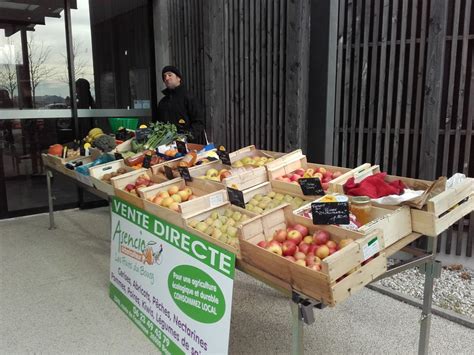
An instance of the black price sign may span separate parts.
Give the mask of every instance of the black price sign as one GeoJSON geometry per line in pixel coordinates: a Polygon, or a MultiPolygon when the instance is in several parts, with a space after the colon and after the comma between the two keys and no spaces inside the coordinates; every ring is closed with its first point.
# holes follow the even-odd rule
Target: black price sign
{"type": "Polygon", "coordinates": [[[186,181],[192,181],[192,177],[191,176],[188,168],[186,167],[178,167],[178,170],[182,178],[186,181]]]}
{"type": "Polygon", "coordinates": [[[152,156],[151,154],[145,154],[143,161],[142,167],[148,169],[149,169],[151,164],[152,156]]]}
{"type": "Polygon", "coordinates": [[[174,175],[172,170],[172,168],[166,165],[164,166],[165,176],[170,180],[174,179],[174,175]]]}
{"type": "Polygon", "coordinates": [[[182,141],[177,140],[176,143],[177,148],[178,152],[184,155],[186,155],[188,153],[186,145],[186,143],[182,141]]]}
{"type": "Polygon", "coordinates": [[[223,164],[228,165],[230,166],[231,164],[229,153],[227,152],[223,146],[220,146],[217,150],[217,154],[222,162],[223,164]]]}
{"type": "Polygon", "coordinates": [[[304,195],[325,195],[325,193],[323,189],[319,178],[300,178],[298,181],[301,187],[302,191],[304,195]]]}
{"type": "Polygon", "coordinates": [[[123,157],[121,153],[115,152],[114,155],[116,160],[124,159],[123,158],[123,157]]]}
{"type": "Polygon", "coordinates": [[[342,225],[350,223],[349,216],[349,207],[348,202],[313,202],[311,205],[313,224],[318,225],[342,225]]]}
{"type": "Polygon", "coordinates": [[[245,203],[244,199],[243,192],[239,190],[233,188],[227,187],[227,190],[230,203],[245,209],[245,203]]]}

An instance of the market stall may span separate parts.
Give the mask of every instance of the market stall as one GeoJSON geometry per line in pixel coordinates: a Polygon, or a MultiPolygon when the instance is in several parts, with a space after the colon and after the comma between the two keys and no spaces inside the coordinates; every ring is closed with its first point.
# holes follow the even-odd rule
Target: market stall
{"type": "Polygon", "coordinates": [[[440,265],[435,259],[437,236],[460,218],[474,210],[474,179],[457,176],[451,180],[442,179],[432,182],[391,176],[381,173],[378,166],[364,164],[354,169],[309,163],[300,150],[288,154],[258,150],[252,146],[230,153],[211,147],[198,147],[174,142],[180,137],[172,137],[172,141],[162,141],[150,152],[129,154],[133,140],[128,140],[107,152],[94,153],[94,157],[42,155],[47,174],[50,215],[50,227],[54,228],[53,201],[51,194],[51,176],[63,173],[81,187],[111,202],[112,229],[111,280],[111,297],[163,353],[202,353],[227,350],[232,298],[232,278],[234,267],[262,281],[286,295],[291,303],[293,318],[293,353],[302,353],[303,325],[314,322],[313,307],[336,306],[370,283],[412,267],[420,267],[425,273],[424,307],[422,311],[419,352],[426,353],[428,349],[433,280],[440,271],[440,265]],[[151,298],[146,302],[145,293],[154,299],[168,299],[170,294],[177,296],[166,306],[191,324],[196,324],[195,335],[199,333],[200,340],[213,338],[207,335],[213,330],[221,332],[219,341],[203,343],[177,334],[182,330],[177,329],[175,341],[164,329],[151,298]],[[168,276],[169,292],[153,294],[152,276],[148,268],[157,264],[168,276]],[[131,276],[122,270],[128,265],[131,275],[136,264],[138,278],[150,288],[136,297],[126,293],[126,282],[131,276]],[[386,259],[401,250],[417,255],[411,260],[389,267],[386,259]],[[122,244],[130,231],[141,236],[143,245],[139,247],[122,244]],[[426,249],[423,253],[409,245],[424,235],[429,236],[426,249]],[[192,285],[192,276],[197,274],[196,279],[205,280],[211,295],[192,285]],[[190,310],[190,304],[206,306],[206,311],[190,310]],[[181,270],[181,263],[193,265],[192,270],[181,270]],[[164,259],[163,248],[174,257],[164,259]],[[224,308],[212,307],[223,303],[229,306],[224,308]],[[104,155],[110,156],[110,162],[104,162],[104,155]],[[197,249],[211,252],[198,254],[197,249]],[[133,265],[123,255],[132,259],[133,265]]]}

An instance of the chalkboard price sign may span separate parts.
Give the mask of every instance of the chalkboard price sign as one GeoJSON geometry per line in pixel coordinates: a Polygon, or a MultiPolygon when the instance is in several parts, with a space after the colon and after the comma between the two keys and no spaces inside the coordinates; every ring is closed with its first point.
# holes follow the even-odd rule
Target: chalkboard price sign
{"type": "Polygon", "coordinates": [[[151,154],[145,154],[143,161],[142,167],[148,169],[150,168],[152,156],[151,154]]]}
{"type": "Polygon", "coordinates": [[[325,193],[323,189],[319,178],[300,178],[298,181],[301,187],[302,191],[304,195],[325,195],[325,193]]]}
{"type": "Polygon", "coordinates": [[[115,152],[114,155],[115,159],[118,160],[123,159],[123,157],[121,153],[115,152]]]}
{"type": "Polygon", "coordinates": [[[350,223],[349,216],[349,207],[348,202],[313,202],[311,205],[313,224],[320,225],[342,225],[350,223]]]}
{"type": "Polygon", "coordinates": [[[244,197],[242,191],[228,187],[227,188],[227,190],[230,203],[245,209],[245,204],[244,197]]]}
{"type": "Polygon", "coordinates": [[[192,177],[191,176],[188,168],[186,167],[178,167],[178,170],[182,178],[186,181],[192,181],[192,177]]]}
{"type": "Polygon", "coordinates": [[[223,164],[231,166],[231,162],[230,158],[229,153],[220,147],[221,148],[217,149],[217,154],[222,162],[223,164]]]}
{"type": "Polygon", "coordinates": [[[186,145],[186,143],[182,141],[177,140],[176,143],[177,148],[178,152],[184,155],[186,155],[188,153],[186,145]]]}
{"type": "Polygon", "coordinates": [[[165,175],[169,180],[170,180],[174,179],[174,175],[172,170],[171,167],[165,165],[164,167],[165,175]]]}

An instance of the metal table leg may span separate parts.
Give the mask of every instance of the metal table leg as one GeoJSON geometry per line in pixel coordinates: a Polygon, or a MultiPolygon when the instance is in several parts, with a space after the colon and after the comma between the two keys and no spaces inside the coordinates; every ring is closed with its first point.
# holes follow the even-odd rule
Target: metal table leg
{"type": "Polygon", "coordinates": [[[46,171],[47,185],[48,197],[49,217],[50,221],[50,225],[49,229],[51,230],[56,228],[54,220],[54,214],[53,203],[54,197],[52,196],[51,179],[53,175],[52,174],[51,170],[47,169],[46,171]]]}
{"type": "Polygon", "coordinates": [[[432,315],[431,312],[432,303],[433,283],[436,272],[435,252],[437,244],[437,238],[428,238],[427,252],[432,254],[432,259],[425,264],[425,279],[423,301],[423,305],[421,319],[419,346],[418,353],[423,355],[428,354],[431,320],[432,315]]]}
{"type": "Polygon", "coordinates": [[[299,303],[294,301],[295,300],[290,300],[290,304],[292,315],[292,354],[299,355],[303,354],[304,349],[303,346],[303,320],[301,314],[300,307],[299,303]]]}

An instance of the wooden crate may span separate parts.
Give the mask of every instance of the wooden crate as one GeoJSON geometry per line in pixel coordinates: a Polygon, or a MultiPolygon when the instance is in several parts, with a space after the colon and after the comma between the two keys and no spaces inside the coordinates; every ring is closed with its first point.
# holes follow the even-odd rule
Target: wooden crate
{"type": "Polygon", "coordinates": [[[294,216],[288,207],[284,207],[262,216],[257,217],[244,223],[241,227],[240,239],[241,256],[243,261],[291,285],[292,288],[312,298],[319,300],[328,305],[333,306],[345,299],[385,272],[387,268],[387,260],[383,251],[384,243],[382,231],[378,230],[362,236],[349,230],[335,230],[327,227],[331,226],[315,226],[308,220],[300,222],[312,233],[316,230],[325,229],[331,234],[331,239],[337,242],[346,238],[351,238],[355,241],[321,261],[322,270],[316,271],[299,265],[283,257],[272,253],[256,245],[261,240],[270,240],[276,230],[286,228],[287,224],[295,224],[294,216]]]}
{"type": "MultiPolygon", "coordinates": [[[[178,163],[185,157],[182,157],[174,159],[168,161],[157,164],[151,167],[153,174],[161,176],[166,178],[165,170],[165,166],[170,167],[172,171],[174,178],[180,177],[178,169],[178,163]]],[[[210,153],[216,151],[212,150],[210,151],[206,151],[199,154],[198,155],[197,161],[207,159],[210,153]]],[[[202,163],[189,168],[191,174],[192,169],[203,166],[207,166],[217,161],[210,161],[202,163]]]]}
{"type": "Polygon", "coordinates": [[[114,196],[114,188],[111,183],[106,182],[101,179],[106,174],[114,172],[121,168],[127,169],[127,172],[136,171],[133,168],[126,166],[123,159],[118,160],[96,166],[89,169],[90,177],[94,187],[99,190],[106,193],[110,196],[114,196]]]}
{"type": "MultiPolygon", "coordinates": [[[[372,206],[370,214],[370,222],[354,231],[362,236],[370,234],[373,230],[382,230],[386,248],[413,232],[410,208],[407,206],[398,207],[395,209],[391,209],[374,206],[372,206]]],[[[302,210],[311,208],[311,203],[294,211],[295,219],[299,224],[306,220],[312,223],[311,219],[304,217],[299,214],[302,210]]],[[[342,229],[346,230],[346,228],[334,225],[327,227],[333,230],[342,229]]]]}
{"type": "MultiPolygon", "coordinates": [[[[114,192],[115,196],[121,198],[135,206],[139,208],[144,208],[143,199],[139,196],[124,191],[124,189],[127,184],[134,183],[139,176],[144,174],[148,176],[153,182],[157,184],[161,183],[165,181],[164,179],[152,174],[150,169],[141,168],[119,176],[115,177],[111,179],[112,186],[114,187],[114,192]]],[[[141,187],[138,192],[142,189],[141,187]]]]}
{"type": "Polygon", "coordinates": [[[278,178],[293,172],[299,168],[306,169],[312,168],[310,169],[324,168],[329,171],[339,171],[343,174],[329,182],[328,192],[337,192],[334,187],[341,183],[345,183],[348,179],[359,171],[370,167],[370,164],[364,164],[354,169],[312,163],[308,163],[306,157],[299,148],[298,149],[272,162],[267,164],[268,176],[274,187],[287,192],[302,194],[302,191],[300,185],[296,183],[292,183],[276,180],[278,178]]]}
{"type": "Polygon", "coordinates": [[[268,181],[267,174],[265,167],[253,168],[233,168],[223,164],[221,161],[215,161],[210,163],[194,167],[189,169],[191,177],[198,179],[204,180],[217,185],[221,188],[231,187],[240,190],[244,190],[262,183],[268,181]],[[210,168],[218,170],[226,169],[230,171],[232,175],[220,181],[199,178],[205,175],[210,168]]]}
{"type": "Polygon", "coordinates": [[[71,161],[74,161],[81,158],[85,158],[83,156],[75,157],[64,158],[44,153],[42,153],[42,157],[43,165],[46,166],[56,169],[63,169],[65,164],[71,161]]]}
{"type": "MultiPolygon", "coordinates": [[[[209,207],[200,211],[195,211],[192,213],[187,215],[183,215],[184,227],[187,230],[191,233],[195,234],[208,241],[234,253],[240,260],[240,248],[239,244],[233,246],[212,237],[207,234],[196,229],[190,226],[189,223],[190,221],[195,220],[202,221],[209,217],[214,212],[220,212],[225,210],[229,208],[234,211],[237,211],[248,216],[248,217],[253,218],[257,215],[237,206],[230,204],[227,200],[224,203],[216,207],[209,207]]],[[[238,233],[240,233],[242,229],[238,228],[238,233]]]]}
{"type": "MultiPolygon", "coordinates": [[[[439,194],[430,198],[422,209],[411,208],[411,219],[413,231],[431,237],[436,237],[460,219],[470,213],[474,210],[474,178],[467,178],[463,182],[451,189],[447,189],[439,194]]],[[[420,189],[427,190],[434,182],[424,180],[402,177],[391,175],[387,175],[384,181],[391,182],[397,180],[401,180],[406,186],[412,189],[420,189]]],[[[380,172],[379,165],[374,165],[360,173],[361,178],[380,172]]],[[[377,206],[388,208],[395,208],[395,206],[381,205],[377,206]]]]}
{"type": "Polygon", "coordinates": [[[293,197],[298,197],[305,201],[312,201],[313,199],[312,197],[303,195],[301,192],[297,193],[285,191],[277,187],[273,186],[273,181],[272,183],[268,182],[265,182],[250,188],[242,191],[243,192],[244,202],[247,204],[255,195],[260,194],[266,194],[272,191],[274,192],[292,196],[293,197]]]}
{"type": "Polygon", "coordinates": [[[215,190],[212,185],[209,189],[206,184],[196,184],[192,182],[185,182],[185,180],[181,178],[177,178],[157,185],[148,187],[140,190],[139,193],[144,202],[143,203],[145,210],[159,217],[169,221],[181,227],[184,226],[182,215],[190,215],[200,211],[219,206],[228,201],[228,197],[225,190],[215,190]],[[187,186],[191,188],[195,197],[194,199],[185,202],[179,203],[179,212],[176,212],[168,208],[161,206],[150,201],[149,198],[153,197],[160,191],[165,191],[174,184],[181,189],[187,186]]]}
{"type": "MultiPolygon", "coordinates": [[[[258,150],[253,144],[249,146],[245,147],[230,153],[229,152],[229,157],[232,164],[244,158],[248,157],[252,158],[257,157],[264,157],[276,159],[284,155],[284,153],[275,152],[258,150]]],[[[268,163],[264,164],[267,165],[268,163]]]]}

